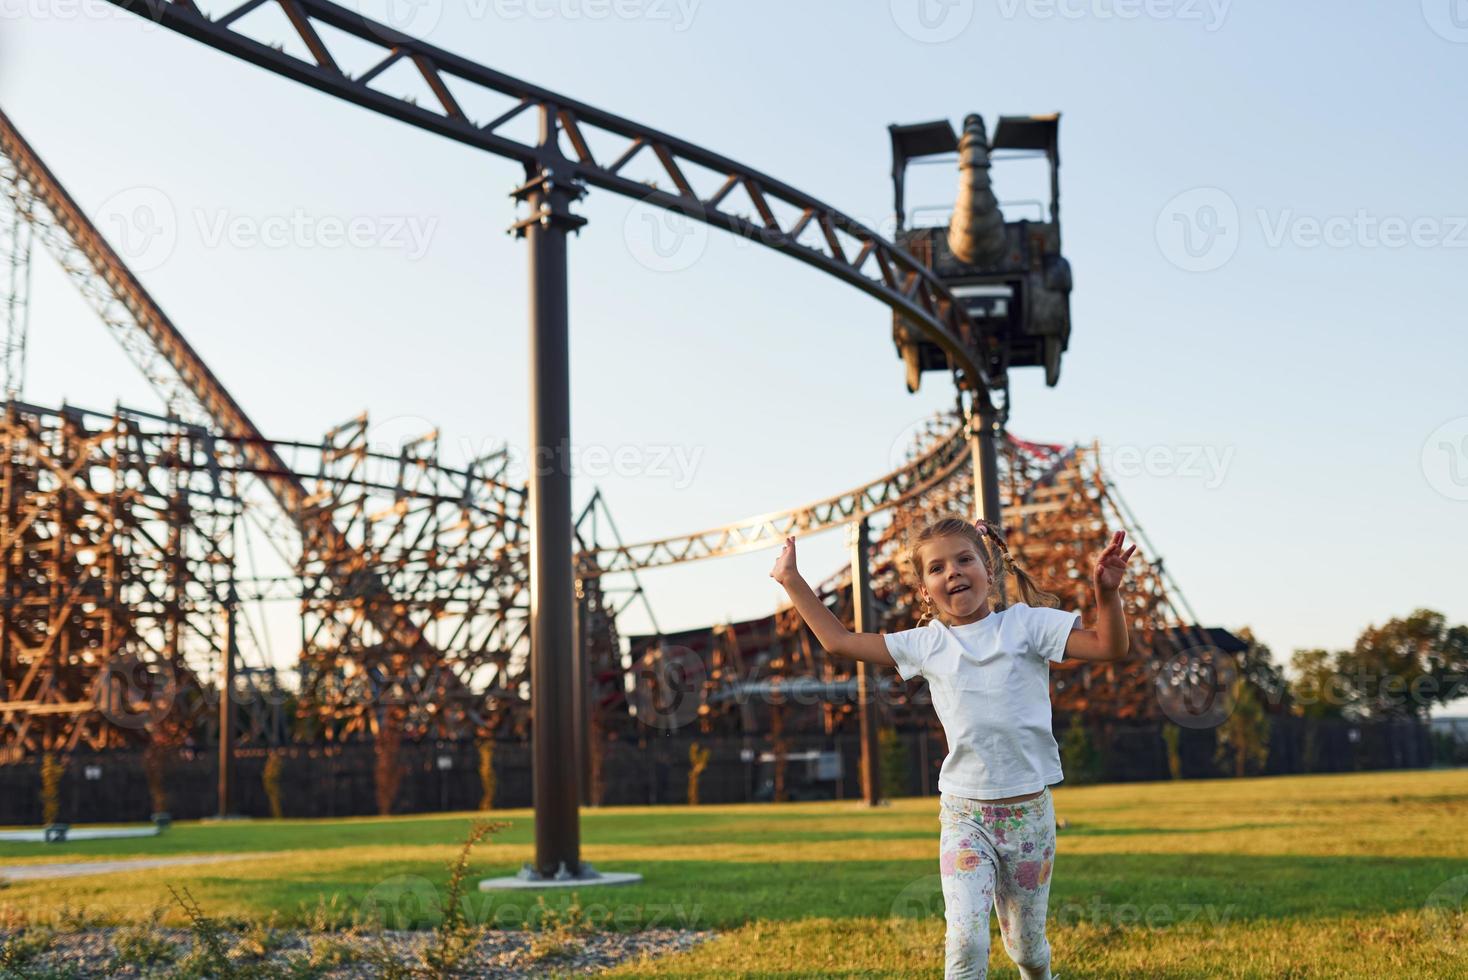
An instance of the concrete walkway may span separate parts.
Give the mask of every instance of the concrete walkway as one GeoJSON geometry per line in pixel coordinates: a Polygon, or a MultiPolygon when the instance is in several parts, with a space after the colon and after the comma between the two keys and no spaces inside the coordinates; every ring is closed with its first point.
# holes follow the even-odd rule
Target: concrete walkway
{"type": "Polygon", "coordinates": [[[165,857],[0,866],[0,880],[13,882],[33,880],[45,880],[178,866],[196,865],[239,860],[250,860],[278,856],[279,852],[250,852],[235,854],[182,855],[171,857],[165,857]]]}

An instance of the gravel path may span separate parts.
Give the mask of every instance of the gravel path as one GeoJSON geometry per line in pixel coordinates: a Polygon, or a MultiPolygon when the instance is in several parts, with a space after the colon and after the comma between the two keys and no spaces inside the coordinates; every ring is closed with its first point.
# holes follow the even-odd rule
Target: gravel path
{"type": "MultiPolygon", "coordinates": [[[[533,949],[536,932],[487,930],[457,975],[478,978],[542,978],[595,974],[626,961],[689,949],[716,936],[712,931],[659,929],[628,933],[596,932],[576,937],[559,950],[533,949]]],[[[235,959],[249,943],[238,944],[238,934],[225,935],[225,946],[233,946],[232,961],[252,971],[253,976],[311,978],[322,980],[379,980],[385,973],[374,961],[389,959],[399,964],[422,963],[421,954],[434,938],[426,932],[384,930],[365,933],[314,933],[278,930],[268,953],[235,959]]],[[[146,930],[153,947],[169,950],[149,965],[140,965],[137,953],[118,959],[118,940],[131,951],[146,947],[136,941],[138,930],[107,928],[55,934],[47,941],[31,936],[20,941],[45,944],[33,950],[19,966],[19,976],[48,975],[99,980],[103,978],[161,978],[173,975],[179,962],[194,945],[189,930],[165,928],[146,930]]],[[[0,932],[0,943],[10,937],[0,932]]]]}
{"type": "Polygon", "coordinates": [[[190,855],[165,857],[0,866],[0,881],[44,880],[176,866],[205,864],[225,861],[250,860],[276,856],[276,852],[249,852],[245,853],[190,855]]]}

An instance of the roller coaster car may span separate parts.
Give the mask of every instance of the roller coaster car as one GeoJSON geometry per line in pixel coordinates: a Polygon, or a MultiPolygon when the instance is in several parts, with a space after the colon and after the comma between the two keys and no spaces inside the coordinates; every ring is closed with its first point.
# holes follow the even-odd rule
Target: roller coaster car
{"type": "MultiPolygon", "coordinates": [[[[1050,221],[1002,221],[1003,247],[986,261],[970,264],[957,259],[950,247],[948,226],[904,228],[903,185],[907,162],[914,158],[959,151],[959,142],[950,124],[946,121],[889,127],[893,145],[893,173],[898,224],[896,243],[929,268],[963,306],[978,329],[977,340],[988,367],[990,388],[1007,388],[1009,367],[1043,366],[1047,386],[1058,384],[1062,353],[1067,349],[1070,330],[1069,297],[1073,282],[1069,263],[1061,254],[1058,190],[1058,115],[1039,117],[1001,117],[989,149],[1041,151],[1049,162],[1051,182],[1050,221]]],[[[917,392],[923,371],[952,370],[945,350],[921,334],[902,314],[894,314],[893,337],[897,352],[906,365],[908,391],[917,392]]]]}

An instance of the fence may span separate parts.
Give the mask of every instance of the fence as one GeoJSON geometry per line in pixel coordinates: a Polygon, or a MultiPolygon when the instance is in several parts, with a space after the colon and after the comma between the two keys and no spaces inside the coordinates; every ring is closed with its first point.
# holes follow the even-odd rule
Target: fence
{"type": "MultiPolygon", "coordinates": [[[[711,754],[698,786],[703,803],[754,802],[773,799],[775,766],[770,740],[755,736],[704,736],[651,732],[643,738],[605,743],[603,805],[686,803],[690,745],[697,743],[711,754]]],[[[1468,743],[1432,735],[1426,723],[1405,721],[1366,724],[1273,717],[1265,774],[1356,771],[1468,764],[1468,743]]],[[[282,749],[279,796],[285,817],[329,817],[377,813],[372,745],[323,746],[282,749]]],[[[60,785],[60,820],[69,822],[146,821],[153,811],[141,757],[136,751],[71,755],[60,785]]],[[[400,813],[477,809],[482,797],[478,747],[470,742],[402,744],[398,760],[401,776],[392,811],[400,813]]],[[[850,799],[860,797],[860,749],[856,732],[832,736],[788,737],[785,790],[788,799],[850,799]]],[[[1109,725],[1087,730],[1101,758],[1103,782],[1169,779],[1167,753],[1160,726],[1109,725]]],[[[164,784],[173,819],[198,819],[217,811],[217,755],[212,747],[180,750],[165,766],[164,784]]],[[[940,730],[899,732],[901,771],[886,774],[909,795],[934,795],[945,748],[940,730]]],[[[36,825],[41,822],[40,759],[0,766],[0,825],[36,825]]],[[[494,748],[495,808],[532,806],[531,750],[525,742],[498,742],[494,748]]],[[[249,816],[269,816],[270,808],[263,782],[264,751],[247,751],[237,757],[234,787],[235,812],[249,816]]],[[[1221,778],[1230,772],[1214,762],[1214,731],[1181,729],[1178,748],[1183,778],[1221,778]]],[[[1063,739],[1064,725],[1056,724],[1057,740],[1063,739]]]]}

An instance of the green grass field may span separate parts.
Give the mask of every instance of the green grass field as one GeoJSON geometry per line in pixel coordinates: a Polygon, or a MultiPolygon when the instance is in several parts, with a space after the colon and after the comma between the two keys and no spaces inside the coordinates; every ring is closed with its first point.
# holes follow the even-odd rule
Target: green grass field
{"type": "MultiPolygon", "coordinates": [[[[1155,977],[1468,977],[1468,769],[1066,788],[1054,791],[1057,816],[1069,822],[1058,838],[1049,934],[1061,979],[1155,977]]],[[[613,976],[942,977],[943,921],[937,873],[938,802],[929,798],[900,800],[872,812],[852,802],[586,810],[582,817],[583,856],[601,870],[633,870],[646,876],[643,885],[579,891],[580,905],[612,928],[683,927],[717,930],[721,935],[690,952],[620,968],[613,976]]],[[[167,886],[187,886],[206,911],[223,918],[257,920],[274,911],[284,925],[303,922],[325,902],[346,913],[369,906],[399,910],[403,924],[429,927],[433,902],[472,820],[490,815],[512,825],[473,851],[473,877],[511,874],[533,855],[533,814],[517,809],[487,814],[175,825],[160,838],[43,845],[0,843],[0,865],[224,852],[266,855],[255,859],[38,882],[14,881],[0,888],[0,908],[35,921],[51,921],[63,906],[95,920],[136,921],[170,900],[167,886]]],[[[473,892],[467,912],[476,921],[516,928],[535,915],[535,895],[473,892]]],[[[990,976],[1016,977],[994,927],[990,976]]],[[[571,896],[543,892],[552,906],[564,906],[571,896]]],[[[167,922],[184,921],[172,907],[167,922]]]]}

